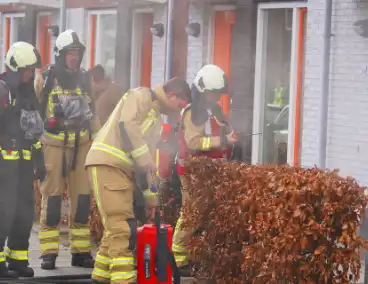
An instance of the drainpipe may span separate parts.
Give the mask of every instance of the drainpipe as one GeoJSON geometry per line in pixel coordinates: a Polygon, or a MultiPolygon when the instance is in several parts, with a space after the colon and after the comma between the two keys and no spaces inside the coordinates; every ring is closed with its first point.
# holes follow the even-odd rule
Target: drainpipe
{"type": "Polygon", "coordinates": [[[61,0],[60,3],[60,33],[64,32],[66,29],[66,0],[61,0]]]}
{"type": "Polygon", "coordinates": [[[167,23],[166,27],[167,31],[166,40],[166,48],[165,69],[165,81],[169,80],[171,78],[172,74],[172,64],[173,60],[172,56],[173,52],[172,50],[173,42],[173,32],[172,34],[173,28],[174,4],[174,0],[168,0],[167,5],[168,10],[167,13],[167,23]]]}
{"type": "MultiPolygon", "coordinates": [[[[176,0],[168,0],[167,3],[167,18],[166,31],[167,29],[166,38],[166,48],[165,69],[165,81],[169,80],[171,78],[172,74],[172,69],[173,57],[172,59],[173,51],[172,49],[173,45],[173,32],[174,2],[176,0]]],[[[168,118],[165,114],[164,119],[164,123],[168,123],[168,118]]],[[[184,0],[180,0],[178,1],[182,1],[184,0]]]]}
{"type": "Polygon", "coordinates": [[[317,167],[323,169],[327,168],[326,167],[327,137],[328,123],[328,105],[329,101],[330,69],[330,58],[331,36],[332,9],[333,0],[325,0],[324,11],[324,33],[322,67],[322,84],[320,98],[320,108],[318,136],[319,137],[318,144],[318,153],[317,167]]]}

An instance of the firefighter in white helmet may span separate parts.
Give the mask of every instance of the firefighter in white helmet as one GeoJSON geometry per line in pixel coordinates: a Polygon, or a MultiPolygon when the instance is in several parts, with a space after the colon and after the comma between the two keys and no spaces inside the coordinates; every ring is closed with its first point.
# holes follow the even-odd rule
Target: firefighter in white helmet
{"type": "Polygon", "coordinates": [[[38,141],[43,131],[43,122],[37,109],[38,105],[33,85],[35,68],[41,67],[41,61],[39,53],[31,44],[24,42],[16,42],[8,50],[5,61],[6,72],[0,75],[0,187],[0,214],[2,218],[0,225],[0,278],[33,277],[34,273],[33,269],[29,267],[28,258],[29,239],[34,219],[34,200],[33,196],[34,166],[38,167],[37,171],[40,179],[44,179],[45,171],[42,156],[41,145],[38,141]],[[7,249],[3,249],[7,238],[7,249]]]}
{"type": "Polygon", "coordinates": [[[81,43],[77,34],[72,30],[66,30],[57,37],[55,49],[55,64],[51,66],[42,74],[35,79],[36,91],[41,103],[41,113],[45,123],[45,132],[42,138],[47,175],[40,189],[42,196],[41,225],[39,236],[42,262],[41,267],[48,270],[55,268],[55,262],[58,254],[59,244],[61,213],[61,206],[64,192],[67,188],[70,203],[69,220],[69,225],[71,241],[72,266],[91,268],[95,264],[90,252],[91,247],[89,225],[90,199],[90,189],[84,164],[94,133],[98,131],[99,123],[93,111],[92,101],[90,97],[90,83],[87,74],[80,67],[86,47],[81,43]]]}
{"type": "MultiPolygon", "coordinates": [[[[205,156],[216,159],[229,159],[231,155],[230,146],[238,141],[237,136],[228,124],[227,120],[220,107],[217,103],[220,99],[222,93],[227,93],[228,83],[227,77],[222,69],[215,65],[210,64],[203,67],[196,75],[192,88],[192,102],[182,111],[181,118],[181,124],[178,131],[179,147],[176,161],[177,171],[181,181],[182,187],[182,206],[185,206],[188,195],[184,178],[184,161],[190,156],[205,156]]],[[[183,230],[181,223],[182,218],[181,214],[175,229],[173,244],[173,250],[178,267],[181,268],[183,276],[190,271],[185,268],[189,268],[189,255],[186,246],[192,234],[197,228],[183,230]]]]}

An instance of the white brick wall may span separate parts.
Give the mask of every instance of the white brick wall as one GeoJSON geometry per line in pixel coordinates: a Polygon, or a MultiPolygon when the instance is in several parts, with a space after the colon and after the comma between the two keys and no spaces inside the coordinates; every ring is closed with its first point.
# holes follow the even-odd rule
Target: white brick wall
{"type": "Polygon", "coordinates": [[[210,63],[211,59],[209,55],[210,40],[212,39],[211,34],[212,9],[211,5],[207,5],[200,2],[191,2],[189,8],[189,19],[188,23],[199,23],[201,26],[201,31],[200,36],[196,38],[188,35],[188,43],[187,66],[187,80],[190,84],[194,79],[196,74],[204,64],[210,63]]]}
{"type": "MultiPolygon", "coordinates": [[[[367,72],[368,60],[368,39],[361,38],[354,32],[353,25],[355,21],[368,17],[368,4],[357,0],[334,0],[333,11],[333,34],[331,45],[330,96],[329,100],[327,162],[326,166],[330,168],[340,168],[342,175],[352,175],[364,184],[368,184],[368,118],[366,114],[368,109],[368,76],[367,72]]],[[[321,86],[321,71],[323,38],[324,10],[323,0],[308,0],[308,20],[304,93],[303,122],[302,151],[302,165],[313,166],[316,162],[317,157],[318,113],[319,101],[321,86]]]]}
{"type": "Polygon", "coordinates": [[[154,8],[154,23],[163,23],[165,26],[165,35],[161,38],[153,36],[152,59],[151,87],[152,86],[163,82],[165,77],[165,61],[166,39],[166,14],[167,8],[166,10],[166,5],[164,6],[159,5],[154,8]]]}

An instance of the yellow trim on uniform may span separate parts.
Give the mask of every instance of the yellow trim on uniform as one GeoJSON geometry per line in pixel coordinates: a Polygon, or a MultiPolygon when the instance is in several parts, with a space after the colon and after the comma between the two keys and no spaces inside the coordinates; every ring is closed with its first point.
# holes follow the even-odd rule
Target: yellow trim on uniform
{"type": "Polygon", "coordinates": [[[133,158],[137,158],[143,155],[148,153],[149,152],[149,148],[147,144],[145,144],[140,147],[133,150],[130,154],[131,154],[133,158]]]}
{"type": "Polygon", "coordinates": [[[70,246],[74,248],[90,248],[92,246],[90,241],[88,240],[71,240],[70,246]]]}
{"type": "Polygon", "coordinates": [[[106,265],[110,266],[111,262],[111,258],[109,257],[104,256],[97,253],[95,260],[95,261],[104,265],[106,265]]]}
{"type": "Polygon", "coordinates": [[[115,272],[111,273],[111,281],[122,280],[127,280],[136,278],[136,271],[134,270],[135,271],[123,272],[115,272]]]}
{"type": "MultiPolygon", "coordinates": [[[[99,188],[97,176],[97,169],[96,167],[92,167],[92,187],[96,203],[99,209],[100,208],[102,207],[101,202],[101,200],[99,192],[99,188]]],[[[107,229],[105,220],[105,216],[102,214],[100,214],[101,216],[102,223],[105,229],[106,235],[107,236],[111,235],[110,234],[110,233],[107,229]]]]}
{"type": "Polygon", "coordinates": [[[42,239],[55,238],[59,238],[60,234],[60,231],[58,230],[51,230],[47,231],[41,231],[39,232],[39,236],[38,236],[40,240],[42,239]]]}
{"type": "Polygon", "coordinates": [[[28,250],[12,250],[7,247],[6,250],[6,257],[10,258],[10,259],[22,261],[27,261],[28,259],[28,250]]]}
{"type": "Polygon", "coordinates": [[[80,228],[76,229],[72,229],[71,231],[71,235],[74,236],[90,236],[90,230],[85,228],[80,228]]]}
{"type": "Polygon", "coordinates": [[[92,274],[94,276],[95,276],[106,279],[110,279],[110,272],[99,268],[94,267],[92,274]]]}
{"type": "Polygon", "coordinates": [[[149,189],[146,189],[143,193],[145,198],[146,196],[147,198],[152,197],[158,196],[158,193],[157,192],[153,192],[149,189]]]}
{"type": "Polygon", "coordinates": [[[116,266],[133,265],[135,265],[133,257],[118,257],[120,258],[115,258],[111,260],[110,269],[111,269],[116,266]]]}
{"type": "Polygon", "coordinates": [[[0,262],[5,262],[6,258],[5,260],[5,256],[4,252],[0,252],[0,262]]]}
{"type": "MultiPolygon", "coordinates": [[[[65,138],[65,133],[64,131],[60,131],[58,134],[58,135],[53,134],[49,132],[45,132],[44,135],[51,138],[59,140],[64,140],[65,138]]],[[[76,133],[74,132],[67,132],[68,134],[68,141],[75,141],[76,137],[76,133]]],[[[83,137],[88,134],[88,130],[82,130],[80,133],[80,137],[83,137]]]]}
{"type": "Polygon", "coordinates": [[[112,155],[122,160],[126,163],[130,165],[134,164],[133,163],[133,162],[127,154],[123,151],[110,145],[103,143],[99,142],[96,142],[92,143],[91,149],[100,150],[112,155]]]}
{"type": "MultiPolygon", "coordinates": [[[[19,151],[17,150],[4,150],[0,147],[2,158],[5,160],[19,160],[20,158],[19,151]]],[[[22,150],[23,155],[23,159],[26,160],[31,160],[31,151],[29,150],[22,150]]]]}
{"type": "Polygon", "coordinates": [[[209,150],[211,147],[211,137],[204,137],[202,143],[202,150],[209,150]]]}
{"type": "Polygon", "coordinates": [[[157,114],[155,110],[153,109],[151,109],[148,114],[146,119],[142,122],[141,127],[142,133],[145,134],[149,129],[152,126],[156,123],[157,119],[157,114]]]}
{"type": "Polygon", "coordinates": [[[44,243],[40,244],[40,248],[43,253],[43,251],[54,250],[58,250],[59,248],[59,243],[57,242],[51,242],[49,243],[44,243]]]}
{"type": "Polygon", "coordinates": [[[33,147],[38,150],[39,149],[41,149],[42,145],[40,141],[36,142],[38,143],[33,144],[33,147]]]}

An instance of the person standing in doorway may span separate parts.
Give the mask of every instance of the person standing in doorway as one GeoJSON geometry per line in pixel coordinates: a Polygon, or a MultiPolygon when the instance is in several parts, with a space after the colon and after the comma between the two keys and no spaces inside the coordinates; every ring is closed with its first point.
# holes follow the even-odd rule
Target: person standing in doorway
{"type": "Polygon", "coordinates": [[[106,76],[105,71],[102,65],[97,65],[88,71],[91,79],[92,97],[93,101],[94,99],[95,110],[101,124],[102,126],[106,122],[108,118],[118,103],[122,96],[122,88],[119,86],[108,77],[106,76]]]}

